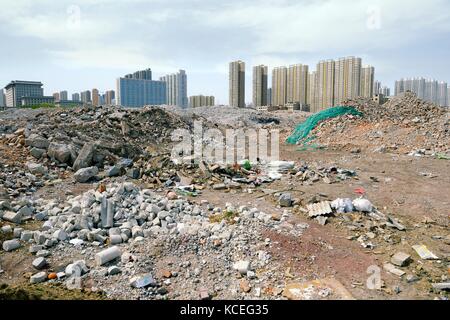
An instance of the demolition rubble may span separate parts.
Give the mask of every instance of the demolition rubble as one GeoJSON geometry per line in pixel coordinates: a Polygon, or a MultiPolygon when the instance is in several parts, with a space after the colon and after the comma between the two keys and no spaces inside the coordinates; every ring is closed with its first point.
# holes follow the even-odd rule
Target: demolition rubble
{"type": "Polygon", "coordinates": [[[8,298],[7,293],[42,286],[52,298],[56,291],[77,292],[74,296],[89,299],[96,293],[107,299],[371,299],[414,298],[448,299],[450,239],[448,224],[448,188],[449,123],[447,110],[422,101],[408,93],[381,106],[362,99],[344,103],[360,112],[361,116],[345,115],[321,121],[310,134],[320,147],[309,151],[281,143],[281,161],[248,160],[227,164],[204,161],[180,162],[171,160],[172,132],[177,129],[192,130],[195,121],[201,120],[207,127],[223,129],[240,127],[279,129],[283,139],[309,115],[303,112],[296,115],[245,110],[208,108],[186,111],[173,108],[148,107],[138,110],[110,107],[27,110],[8,110],[0,113],[0,296],[8,298]],[[368,270],[378,270],[381,278],[374,287],[367,284],[368,270]]]}

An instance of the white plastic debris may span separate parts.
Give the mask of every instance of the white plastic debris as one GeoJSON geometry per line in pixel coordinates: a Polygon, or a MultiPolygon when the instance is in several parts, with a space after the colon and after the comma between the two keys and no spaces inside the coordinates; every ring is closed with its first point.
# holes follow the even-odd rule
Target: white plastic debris
{"type": "Polygon", "coordinates": [[[361,199],[357,199],[353,200],[352,204],[353,204],[355,210],[361,212],[372,212],[373,208],[373,206],[371,202],[369,200],[360,198],[361,199]]]}
{"type": "Polygon", "coordinates": [[[345,213],[352,212],[354,208],[353,204],[351,199],[347,198],[343,199],[341,198],[339,198],[331,202],[331,205],[332,209],[336,210],[337,213],[345,213]]]}
{"type": "Polygon", "coordinates": [[[291,161],[270,161],[266,166],[266,173],[271,179],[276,180],[281,179],[283,173],[289,170],[294,168],[295,162],[291,161]]]}

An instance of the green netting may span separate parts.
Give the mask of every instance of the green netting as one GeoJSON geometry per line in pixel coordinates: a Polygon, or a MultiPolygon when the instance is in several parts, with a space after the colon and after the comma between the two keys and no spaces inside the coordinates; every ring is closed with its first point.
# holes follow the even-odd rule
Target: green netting
{"type": "Polygon", "coordinates": [[[322,111],[315,114],[307,118],[307,120],[297,126],[292,134],[286,139],[287,143],[292,144],[299,144],[303,143],[304,145],[313,140],[313,137],[308,137],[311,131],[322,121],[328,119],[337,117],[345,114],[349,114],[357,116],[362,116],[362,113],[358,111],[353,107],[345,106],[337,106],[322,111]]]}

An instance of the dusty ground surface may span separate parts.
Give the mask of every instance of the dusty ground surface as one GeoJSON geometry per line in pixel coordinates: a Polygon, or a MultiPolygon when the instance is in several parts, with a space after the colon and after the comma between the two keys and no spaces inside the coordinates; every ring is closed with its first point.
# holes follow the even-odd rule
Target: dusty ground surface
{"type": "MultiPolygon", "coordinates": [[[[293,176],[284,176],[281,180],[250,190],[220,190],[204,189],[198,197],[189,197],[195,204],[205,199],[214,206],[223,207],[226,201],[236,207],[243,205],[256,208],[280,217],[286,209],[278,206],[277,192],[289,191],[299,204],[289,209],[289,221],[294,225],[303,223],[310,226],[298,236],[281,233],[263,225],[255,227],[254,233],[258,235],[253,249],[260,247],[272,256],[269,271],[262,268],[256,271],[265,281],[253,283],[250,292],[229,294],[227,289],[219,288],[213,298],[270,299],[281,298],[283,289],[286,285],[320,279],[331,278],[338,280],[354,299],[433,299],[437,297],[448,297],[448,293],[433,291],[431,283],[448,282],[450,271],[448,259],[450,253],[449,232],[450,204],[450,162],[429,157],[415,158],[399,153],[373,153],[368,148],[356,153],[351,153],[352,146],[347,144],[338,148],[329,147],[323,150],[299,151],[298,147],[281,144],[281,159],[327,167],[333,166],[355,170],[358,176],[336,183],[305,183],[293,176]],[[371,229],[356,229],[338,217],[329,218],[327,225],[321,225],[308,217],[301,209],[313,197],[331,201],[337,198],[356,198],[356,188],[363,188],[368,199],[383,213],[393,216],[406,227],[405,231],[389,231],[390,236],[387,240],[383,229],[374,229],[373,248],[365,248],[355,239],[371,229]],[[399,268],[407,273],[404,277],[399,277],[385,271],[382,266],[399,250],[412,256],[410,266],[399,268]],[[369,290],[365,284],[371,274],[367,271],[372,265],[380,268],[383,285],[380,290],[369,290]],[[436,261],[422,260],[410,246],[423,244],[440,258],[436,261]],[[406,275],[416,275],[417,281],[408,283],[406,275]],[[260,289],[260,294],[255,293],[256,286],[260,289]],[[269,244],[265,244],[265,239],[270,239],[269,244]]],[[[88,276],[83,283],[84,291],[74,292],[53,284],[29,285],[29,275],[35,272],[31,265],[34,257],[28,253],[28,246],[24,246],[17,251],[0,253],[0,282],[5,284],[0,290],[0,298],[53,299],[60,297],[71,299],[111,298],[116,299],[142,299],[147,297],[127,286],[119,288],[113,286],[118,282],[127,283],[126,274],[109,277],[88,276]],[[98,295],[102,290],[106,292],[106,296],[98,295]]],[[[190,261],[193,270],[215,257],[205,257],[206,251],[202,252],[203,243],[199,243],[196,256],[188,249],[171,253],[172,246],[183,247],[183,238],[175,243],[159,243],[155,240],[151,245],[145,241],[132,245],[133,254],[145,253],[149,259],[143,261],[141,267],[152,271],[155,278],[161,281],[167,280],[163,273],[168,270],[176,274],[183,274],[185,268],[180,262],[190,261]]],[[[59,179],[40,188],[31,196],[52,199],[63,199],[69,195],[77,195],[93,188],[92,183],[74,183],[65,172],[59,179]]],[[[166,299],[184,299],[190,297],[185,291],[198,291],[207,286],[215,286],[207,280],[214,272],[213,267],[200,268],[194,287],[187,287],[181,276],[170,278],[171,283],[166,285],[167,290],[166,299]]],[[[95,252],[95,248],[88,248],[83,251],[69,250],[65,252],[57,251],[48,258],[50,264],[49,271],[60,272],[71,261],[83,258],[86,252],[95,252]]],[[[26,156],[17,152],[12,152],[8,146],[0,145],[1,159],[2,164],[11,164],[26,156]]],[[[226,275],[229,287],[239,291],[243,278],[231,272],[226,275]]],[[[36,230],[41,222],[28,222],[20,227],[28,230],[36,230]]],[[[340,299],[338,294],[325,294],[317,298],[326,299],[340,299]]],[[[290,129],[284,125],[282,132],[282,139],[290,129]]],[[[190,240],[186,238],[186,247],[191,246],[190,240]]],[[[218,257],[222,249],[218,246],[218,257]]],[[[2,226],[11,223],[1,222],[2,226]]],[[[10,238],[3,236],[2,241],[10,238]]]]}

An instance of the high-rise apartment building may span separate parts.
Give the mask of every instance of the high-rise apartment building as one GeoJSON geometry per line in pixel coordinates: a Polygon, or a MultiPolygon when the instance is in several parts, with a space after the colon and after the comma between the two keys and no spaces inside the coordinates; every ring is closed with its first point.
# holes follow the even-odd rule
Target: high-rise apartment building
{"type": "Polygon", "coordinates": [[[360,95],[361,73],[361,65],[362,61],[361,58],[351,57],[347,57],[345,58],[341,58],[335,61],[334,88],[334,100],[332,105],[340,104],[344,100],[358,97],[360,95]]]}
{"type": "Polygon", "coordinates": [[[97,106],[99,106],[99,102],[100,96],[99,98],[99,93],[98,89],[94,88],[93,90],[92,88],[92,105],[97,106]]]}
{"type": "Polygon", "coordinates": [[[189,99],[189,106],[192,108],[208,106],[214,106],[215,104],[215,97],[213,96],[195,95],[197,96],[190,96],[189,99]]]}
{"type": "Polygon", "coordinates": [[[390,88],[386,86],[383,86],[378,93],[380,93],[385,97],[389,97],[391,94],[390,88]]]}
{"type": "Polygon", "coordinates": [[[268,88],[267,93],[267,104],[268,106],[272,106],[272,88],[268,88]]]}
{"type": "Polygon", "coordinates": [[[317,104],[316,100],[317,98],[317,73],[318,72],[314,71],[310,73],[309,73],[308,77],[307,98],[307,103],[310,107],[310,111],[312,112],[316,112],[315,108],[317,104]]]}
{"type": "Polygon", "coordinates": [[[0,89],[0,107],[2,107],[6,106],[5,96],[4,94],[4,90],[2,89],[0,89]]]}
{"type": "Polygon", "coordinates": [[[316,97],[314,100],[314,104],[313,108],[314,112],[320,111],[330,107],[334,105],[335,73],[335,60],[327,60],[325,61],[320,61],[317,66],[316,73],[316,97]]]}
{"type": "Polygon", "coordinates": [[[60,93],[58,92],[54,93],[52,94],[54,95],[52,95],[54,99],[55,103],[56,102],[60,101],[60,93]]]}
{"type": "Polygon", "coordinates": [[[164,81],[166,84],[166,100],[168,105],[177,106],[183,108],[188,108],[187,85],[187,76],[185,70],[179,70],[179,72],[174,74],[167,75],[160,78],[160,81],[164,81]]]}
{"type": "Polygon", "coordinates": [[[273,69],[272,74],[272,105],[277,106],[284,106],[287,102],[287,67],[278,67],[273,69]]]}
{"type": "Polygon", "coordinates": [[[447,106],[450,107],[450,86],[448,86],[447,89],[447,106]]]}
{"type": "Polygon", "coordinates": [[[127,79],[127,77],[135,79],[148,80],[152,80],[152,70],[149,68],[144,70],[134,72],[131,76],[131,74],[125,76],[127,79]]]}
{"type": "Polygon", "coordinates": [[[287,97],[286,99],[288,103],[298,103],[302,105],[307,105],[307,88],[309,67],[307,65],[297,64],[289,67],[287,71],[287,97]]]}
{"type": "Polygon", "coordinates": [[[113,90],[109,90],[105,92],[105,104],[108,105],[113,105],[113,101],[115,98],[115,91],[113,90]]]}
{"type": "Polygon", "coordinates": [[[116,105],[127,107],[142,107],[146,105],[161,105],[166,104],[166,82],[150,80],[129,78],[118,78],[116,82],[117,87],[116,94],[116,105]]]}
{"type": "Polygon", "coordinates": [[[68,92],[64,90],[65,91],[60,91],[59,94],[59,99],[63,101],[67,101],[68,99],[68,92]]]}
{"type": "Polygon", "coordinates": [[[360,96],[366,98],[372,98],[375,93],[373,90],[374,90],[374,84],[375,68],[371,66],[366,66],[361,69],[361,75],[360,92],[360,96]]]}
{"type": "Polygon", "coordinates": [[[80,94],[78,93],[73,93],[72,96],[72,101],[80,101],[80,94]]]}
{"type": "Polygon", "coordinates": [[[446,82],[439,82],[438,85],[437,100],[437,104],[441,106],[448,106],[448,100],[447,102],[448,97],[448,93],[447,91],[448,86],[446,82]]]}
{"type": "Polygon", "coordinates": [[[382,85],[380,81],[374,81],[373,93],[374,95],[382,93],[381,92],[382,85]]]}
{"type": "Polygon", "coordinates": [[[268,75],[268,67],[264,65],[253,66],[253,107],[263,106],[268,106],[267,99],[268,75]]]}
{"type": "Polygon", "coordinates": [[[84,91],[80,93],[81,101],[84,103],[91,103],[91,92],[89,90],[85,90],[87,91],[84,91]]]}
{"type": "Polygon", "coordinates": [[[409,91],[414,92],[417,96],[419,98],[437,105],[444,106],[450,104],[448,100],[448,84],[445,82],[440,82],[436,80],[428,80],[424,78],[412,78],[410,79],[403,79],[396,81],[395,90],[395,95],[398,95],[404,92],[409,91]]]}
{"type": "Polygon", "coordinates": [[[5,102],[7,107],[18,107],[22,105],[21,100],[24,97],[43,97],[43,87],[42,89],[43,84],[41,82],[29,81],[21,81],[17,80],[15,81],[11,81],[5,88],[5,102]]]}
{"type": "Polygon", "coordinates": [[[229,64],[229,105],[233,107],[237,107],[241,108],[245,107],[245,62],[238,60],[240,61],[234,61],[229,64]]]}

